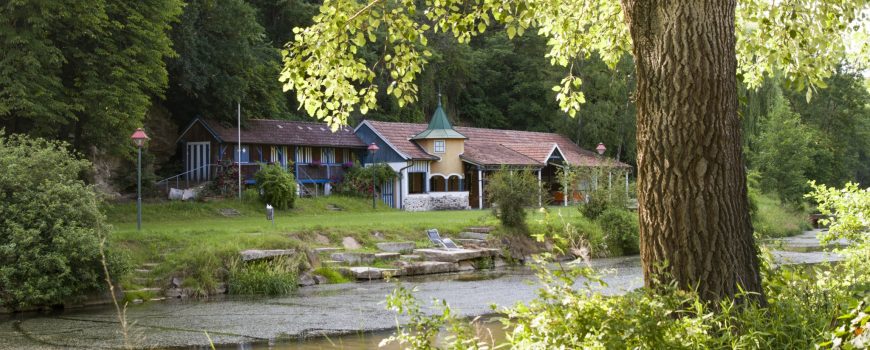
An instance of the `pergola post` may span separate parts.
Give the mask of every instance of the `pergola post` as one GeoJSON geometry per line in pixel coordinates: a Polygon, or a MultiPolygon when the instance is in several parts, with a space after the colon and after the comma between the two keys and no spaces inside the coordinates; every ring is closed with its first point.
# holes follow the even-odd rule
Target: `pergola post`
{"type": "Polygon", "coordinates": [[[542,169],[539,169],[538,174],[537,172],[538,188],[538,201],[539,207],[542,207],[542,169]]]}
{"type": "Polygon", "coordinates": [[[567,208],[568,189],[568,175],[563,173],[563,206],[567,208]]]}
{"type": "Polygon", "coordinates": [[[627,197],[629,197],[629,176],[628,171],[626,171],[625,176],[625,192],[627,197]]]}

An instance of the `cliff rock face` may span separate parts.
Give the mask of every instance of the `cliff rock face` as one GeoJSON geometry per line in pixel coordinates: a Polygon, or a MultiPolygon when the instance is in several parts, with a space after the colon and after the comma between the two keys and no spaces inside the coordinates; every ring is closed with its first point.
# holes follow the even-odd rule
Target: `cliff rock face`
{"type": "MultiPolygon", "coordinates": [[[[176,140],[179,134],[178,125],[172,121],[171,116],[167,110],[161,106],[152,106],[146,116],[144,128],[150,138],[143,152],[143,195],[153,194],[153,183],[166,176],[177,174],[183,171],[183,164],[174,157],[177,150],[176,140]]],[[[90,179],[96,189],[109,200],[117,200],[123,198],[135,198],[137,159],[136,148],[131,144],[128,149],[110,150],[91,149],[88,156],[93,164],[93,172],[90,179]]]]}

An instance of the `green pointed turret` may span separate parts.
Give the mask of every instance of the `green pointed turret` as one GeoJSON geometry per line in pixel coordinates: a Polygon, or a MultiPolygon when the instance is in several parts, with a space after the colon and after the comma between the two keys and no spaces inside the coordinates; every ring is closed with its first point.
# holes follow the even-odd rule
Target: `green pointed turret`
{"type": "Polygon", "coordinates": [[[430,121],[428,128],[422,132],[411,138],[412,140],[433,139],[466,139],[468,138],[454,130],[441,106],[440,93],[437,107],[430,121]]]}

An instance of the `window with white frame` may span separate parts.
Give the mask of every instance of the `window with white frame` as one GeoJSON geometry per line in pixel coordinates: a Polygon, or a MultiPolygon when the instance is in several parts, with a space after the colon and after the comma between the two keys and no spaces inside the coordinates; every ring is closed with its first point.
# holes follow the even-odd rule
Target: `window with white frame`
{"type": "Polygon", "coordinates": [[[445,153],[446,148],[445,141],[443,140],[435,140],[434,143],[434,152],[437,153],[445,153]]]}
{"type": "Polygon", "coordinates": [[[311,163],[313,158],[312,151],[312,147],[296,147],[296,162],[300,164],[306,164],[311,163]]]}
{"type": "Polygon", "coordinates": [[[335,163],[335,153],[333,148],[322,148],[321,151],[321,162],[324,164],[330,164],[335,163]]]}

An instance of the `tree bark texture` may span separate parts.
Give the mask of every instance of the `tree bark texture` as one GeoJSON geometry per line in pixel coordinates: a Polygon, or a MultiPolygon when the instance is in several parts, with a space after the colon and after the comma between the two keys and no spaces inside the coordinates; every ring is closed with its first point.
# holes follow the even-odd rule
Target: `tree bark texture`
{"type": "Polygon", "coordinates": [[[749,215],[745,172],[741,146],[741,129],[737,114],[735,36],[735,0],[666,1],[662,0],[622,0],[623,7],[632,40],[637,74],[637,95],[638,190],[640,225],[641,254],[646,286],[653,287],[659,282],[675,281],[681,289],[696,289],[702,299],[709,301],[738,296],[741,290],[758,293],[749,298],[763,302],[758,258],[749,215]]]}

